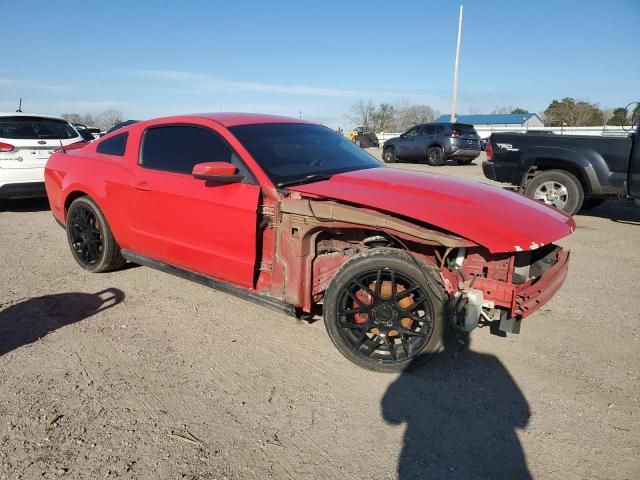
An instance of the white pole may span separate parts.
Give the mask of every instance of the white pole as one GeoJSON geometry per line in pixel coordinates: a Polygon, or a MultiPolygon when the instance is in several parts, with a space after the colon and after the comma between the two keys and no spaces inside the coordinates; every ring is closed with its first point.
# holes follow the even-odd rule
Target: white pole
{"type": "Polygon", "coordinates": [[[453,94],[452,99],[451,118],[451,122],[454,123],[456,122],[456,104],[457,100],[458,78],[458,72],[460,51],[461,41],[462,21],[463,15],[463,5],[460,6],[459,21],[458,32],[456,54],[454,70],[453,94]]]}

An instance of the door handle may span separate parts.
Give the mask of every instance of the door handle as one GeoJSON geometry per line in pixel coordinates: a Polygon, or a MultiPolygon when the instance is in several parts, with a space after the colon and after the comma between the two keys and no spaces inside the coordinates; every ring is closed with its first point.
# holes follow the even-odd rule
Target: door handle
{"type": "Polygon", "coordinates": [[[136,190],[143,191],[151,191],[151,187],[150,186],[146,181],[142,181],[135,185],[136,190]]]}

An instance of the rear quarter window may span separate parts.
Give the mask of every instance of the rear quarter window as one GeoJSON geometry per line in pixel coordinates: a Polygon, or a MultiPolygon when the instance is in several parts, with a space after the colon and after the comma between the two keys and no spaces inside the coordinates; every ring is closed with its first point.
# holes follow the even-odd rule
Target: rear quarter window
{"type": "Polygon", "coordinates": [[[66,121],[53,118],[22,116],[10,116],[8,117],[0,117],[0,138],[15,139],[22,139],[26,140],[31,139],[71,139],[79,136],[73,127],[66,121]]]}
{"type": "Polygon", "coordinates": [[[124,132],[104,140],[99,143],[96,149],[97,153],[110,155],[123,156],[125,152],[128,136],[128,132],[124,132]]]}
{"type": "Polygon", "coordinates": [[[477,133],[473,125],[467,124],[452,124],[451,127],[452,130],[457,132],[462,135],[465,134],[477,134],[477,133]]]}

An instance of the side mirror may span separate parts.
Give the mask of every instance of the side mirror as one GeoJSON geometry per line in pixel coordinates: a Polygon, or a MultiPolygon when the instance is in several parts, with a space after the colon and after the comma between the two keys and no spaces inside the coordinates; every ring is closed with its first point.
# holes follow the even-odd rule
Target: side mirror
{"type": "Polygon", "coordinates": [[[197,179],[215,182],[218,183],[236,183],[243,180],[245,176],[237,174],[238,170],[232,163],[224,162],[205,162],[194,165],[192,172],[192,176],[197,179]]]}

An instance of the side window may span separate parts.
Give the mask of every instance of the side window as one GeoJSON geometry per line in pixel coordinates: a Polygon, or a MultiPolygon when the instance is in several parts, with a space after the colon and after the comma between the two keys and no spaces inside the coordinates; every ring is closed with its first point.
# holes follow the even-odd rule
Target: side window
{"type": "Polygon", "coordinates": [[[425,135],[433,135],[435,132],[435,127],[431,125],[426,125],[428,126],[425,126],[422,134],[425,135]]]}
{"type": "Polygon", "coordinates": [[[125,152],[128,135],[128,132],[125,132],[102,141],[98,144],[96,149],[97,153],[120,156],[123,156],[125,152]]]}
{"type": "Polygon", "coordinates": [[[417,126],[410,129],[410,130],[406,132],[406,136],[409,137],[414,137],[418,135],[422,127],[421,126],[417,126]]]}
{"type": "Polygon", "coordinates": [[[152,127],[145,132],[142,142],[140,163],[143,167],[185,174],[191,174],[194,165],[199,163],[219,161],[232,163],[247,180],[253,178],[246,167],[240,160],[223,138],[213,131],[199,126],[179,125],[152,127]]]}

